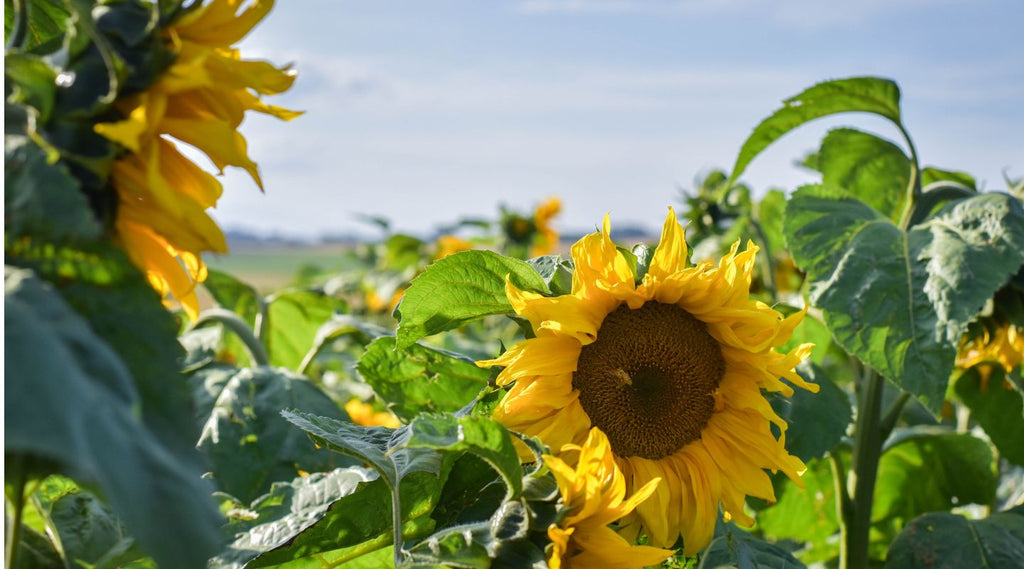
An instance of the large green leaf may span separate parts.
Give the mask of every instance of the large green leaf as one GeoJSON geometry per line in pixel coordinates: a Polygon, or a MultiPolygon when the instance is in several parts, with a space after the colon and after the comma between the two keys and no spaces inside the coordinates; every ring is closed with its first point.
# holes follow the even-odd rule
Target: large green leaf
{"type": "Polygon", "coordinates": [[[972,418],[979,423],[999,451],[1002,457],[1018,465],[1024,465],[1024,406],[1021,393],[1009,381],[1004,384],[1005,371],[996,365],[991,371],[987,381],[983,381],[977,366],[964,373],[956,380],[955,391],[960,400],[970,408],[972,418]]]}
{"type": "Polygon", "coordinates": [[[744,143],[739,153],[726,188],[731,187],[753,159],[772,143],[790,131],[814,119],[842,112],[868,112],[882,116],[899,125],[901,121],[900,114],[900,92],[897,84],[889,80],[872,77],[856,77],[820,83],[809,88],[799,94],[784,101],[784,105],[758,125],[744,143]]]}
{"type": "Polygon", "coordinates": [[[699,569],[714,569],[725,567],[744,569],[799,569],[805,566],[782,547],[764,541],[740,529],[732,523],[723,523],[719,521],[715,531],[715,537],[702,556],[700,562],[699,569]]]}
{"type": "Polygon", "coordinates": [[[812,364],[802,364],[797,371],[807,380],[820,386],[819,393],[813,393],[799,388],[795,389],[792,397],[774,397],[771,402],[774,409],[788,424],[786,435],[786,447],[789,452],[804,461],[823,456],[837,444],[845,434],[852,417],[852,412],[848,395],[826,376],[821,368],[812,364]]]}
{"type": "Polygon", "coordinates": [[[497,472],[508,487],[508,499],[517,499],[521,493],[523,473],[518,455],[507,429],[491,417],[475,415],[459,417],[448,415],[424,415],[417,418],[410,424],[410,436],[405,444],[405,448],[426,448],[449,452],[469,452],[479,457],[490,465],[497,472]]]}
{"type": "Polygon", "coordinates": [[[801,477],[804,488],[799,487],[787,478],[780,477],[776,489],[777,503],[757,513],[757,527],[767,537],[775,540],[790,539],[805,543],[805,549],[799,553],[806,562],[825,561],[837,556],[838,548],[831,538],[840,531],[836,510],[834,480],[828,459],[817,459],[807,463],[808,470],[801,477]]]}
{"type": "Polygon", "coordinates": [[[320,327],[336,313],[345,311],[346,305],[343,301],[315,290],[293,290],[279,293],[268,298],[266,318],[262,325],[259,335],[266,347],[272,365],[297,370],[302,363],[307,353],[313,345],[320,327]]]}
{"type": "Polygon", "coordinates": [[[357,367],[359,373],[397,416],[408,422],[422,412],[433,412],[456,411],[472,401],[489,380],[491,372],[478,367],[472,362],[456,357],[445,351],[412,343],[406,350],[396,350],[396,339],[389,337],[381,337],[368,346],[357,367]]]}
{"type": "Polygon", "coordinates": [[[518,288],[547,293],[545,281],[531,266],[522,261],[487,251],[464,251],[446,257],[434,263],[412,282],[395,313],[400,321],[397,333],[397,347],[406,348],[420,338],[455,328],[487,315],[512,313],[512,309],[505,294],[506,277],[518,288]]]}
{"type": "Polygon", "coordinates": [[[823,141],[818,156],[818,165],[822,174],[822,185],[841,188],[856,197],[893,221],[899,220],[903,209],[912,165],[910,160],[896,144],[871,134],[854,129],[843,128],[830,131],[823,141]]]}
{"type": "Polygon", "coordinates": [[[259,367],[236,370],[226,379],[221,369],[212,370],[216,381],[206,381],[206,375],[198,371],[192,380],[213,391],[209,395],[215,402],[206,420],[197,446],[208,458],[215,482],[220,490],[247,504],[266,492],[274,481],[294,479],[298,471],[321,472],[352,464],[352,460],[333,453],[318,452],[306,435],[279,416],[282,409],[298,408],[308,412],[344,420],[345,415],[335,403],[306,378],[280,368],[259,367]]]}
{"type": "Polygon", "coordinates": [[[895,540],[889,550],[885,567],[895,569],[960,569],[970,567],[999,568],[1024,567],[1024,505],[1005,512],[1000,512],[980,520],[970,520],[958,515],[940,512],[926,514],[912,521],[895,540]]]}
{"type": "Polygon", "coordinates": [[[234,312],[251,326],[255,326],[256,317],[260,314],[263,300],[255,288],[225,272],[209,269],[207,277],[203,285],[220,307],[234,312]]]}
{"type": "Polygon", "coordinates": [[[200,566],[220,547],[215,532],[221,518],[209,496],[212,487],[200,477],[201,472],[171,453],[138,417],[139,398],[127,366],[110,347],[48,286],[27,270],[5,269],[5,453],[38,455],[61,464],[72,476],[95,482],[134,535],[162,566],[200,566]]]}
{"type": "Polygon", "coordinates": [[[5,235],[8,240],[16,240],[25,237],[54,241],[81,239],[87,240],[99,237],[100,227],[91,210],[86,196],[80,191],[78,182],[67,172],[63,165],[49,163],[43,150],[26,136],[5,135],[4,199],[5,203],[5,235]]]}
{"type": "Polygon", "coordinates": [[[285,546],[322,519],[337,501],[355,495],[362,495],[356,502],[362,507],[357,511],[348,510],[349,527],[336,527],[338,543],[361,542],[377,528],[369,527],[379,523],[376,517],[383,516],[390,522],[390,514],[387,502],[387,488],[382,484],[372,484],[380,478],[376,471],[361,467],[350,467],[326,473],[315,473],[305,477],[299,477],[288,483],[280,482],[273,484],[270,492],[256,500],[243,512],[238,512],[224,531],[234,537],[229,546],[210,562],[211,569],[233,568],[242,566],[263,554],[285,546]],[[355,534],[355,538],[349,539],[346,530],[355,534]],[[365,498],[376,498],[379,504],[365,498]]]}
{"type": "Polygon", "coordinates": [[[556,295],[571,294],[573,267],[572,259],[564,259],[558,255],[547,255],[529,259],[525,261],[536,270],[546,284],[551,293],[556,295]]]}
{"type": "Polygon", "coordinates": [[[867,205],[844,193],[817,187],[805,187],[795,193],[786,209],[786,236],[797,264],[806,271],[812,282],[810,299],[824,311],[825,320],[839,344],[891,381],[916,395],[934,414],[940,409],[961,332],[1002,284],[1024,263],[1024,215],[1019,202],[1004,194],[988,194],[952,203],[908,233],[867,205]]]}
{"type": "Polygon", "coordinates": [[[878,470],[872,519],[873,527],[887,537],[883,541],[887,544],[908,521],[926,512],[948,510],[956,505],[977,504],[990,504],[994,497],[998,480],[994,469],[992,452],[986,442],[973,436],[951,432],[936,428],[917,428],[898,433],[889,441],[881,457],[878,470]]]}

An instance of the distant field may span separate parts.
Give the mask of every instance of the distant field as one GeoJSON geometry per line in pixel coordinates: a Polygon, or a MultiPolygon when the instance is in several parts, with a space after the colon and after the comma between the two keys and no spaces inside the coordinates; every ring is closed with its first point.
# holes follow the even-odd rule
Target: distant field
{"type": "Polygon", "coordinates": [[[263,293],[270,293],[292,282],[299,269],[306,266],[314,266],[326,271],[341,271],[345,269],[346,260],[343,254],[350,247],[341,245],[317,246],[271,247],[260,248],[252,247],[238,248],[228,255],[204,257],[209,267],[229,274],[255,287],[263,293]]]}

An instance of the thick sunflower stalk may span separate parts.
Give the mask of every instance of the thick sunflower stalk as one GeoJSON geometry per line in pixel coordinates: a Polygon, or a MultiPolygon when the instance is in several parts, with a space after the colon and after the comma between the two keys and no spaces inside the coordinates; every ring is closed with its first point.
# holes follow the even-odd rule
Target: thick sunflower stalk
{"type": "Polygon", "coordinates": [[[205,211],[215,206],[223,188],[218,180],[183,155],[177,143],[185,143],[202,151],[220,171],[229,165],[244,169],[262,190],[257,164],[248,157],[245,138],[237,131],[247,111],[255,111],[289,121],[301,113],[263,103],[260,96],[285,92],[291,87],[296,75],[289,67],[278,68],[267,62],[243,59],[235,45],[273,8],[273,0],[246,3],[241,0],[217,0],[183,11],[159,32],[175,59],[144,92],[120,95],[114,106],[127,118],[119,121],[96,124],[96,132],[126,149],[113,166],[109,181],[119,196],[114,237],[162,296],[176,298],[193,320],[199,311],[194,286],[205,279],[206,270],[200,254],[207,252],[227,253],[227,246],[223,233],[205,211]]]}

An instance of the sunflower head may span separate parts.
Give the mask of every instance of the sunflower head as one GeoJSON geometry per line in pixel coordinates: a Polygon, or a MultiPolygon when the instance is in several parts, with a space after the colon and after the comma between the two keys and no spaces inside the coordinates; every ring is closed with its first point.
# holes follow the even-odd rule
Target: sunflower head
{"type": "Polygon", "coordinates": [[[124,93],[113,103],[123,120],[96,124],[93,130],[124,149],[112,167],[109,182],[118,196],[114,238],[137,267],[145,271],[152,285],[167,299],[177,299],[193,320],[198,313],[198,301],[194,289],[207,275],[201,253],[228,251],[223,232],[205,211],[215,205],[223,190],[219,181],[183,155],[172,140],[189,144],[208,156],[219,171],[229,166],[244,168],[262,189],[257,165],[248,157],[246,141],[237,131],[247,111],[256,111],[289,121],[301,113],[265,104],[259,97],[289,90],[296,76],[288,67],[278,68],[267,62],[243,59],[233,44],[242,39],[272,9],[273,1],[215,0],[195,3],[158,32],[174,60],[141,92],[124,93]]]}
{"type": "Polygon", "coordinates": [[[674,554],[672,550],[632,545],[608,526],[631,512],[654,492],[659,480],[653,480],[626,499],[626,483],[611,454],[608,439],[598,428],[592,428],[582,446],[568,445],[562,450],[567,453],[578,453],[575,468],[556,456],[544,455],[544,462],[555,476],[566,512],[561,521],[549,527],[548,534],[552,544],[547,563],[551,569],[593,567],[630,569],[658,564],[674,554]]]}
{"type": "Polygon", "coordinates": [[[804,312],[787,317],[748,296],[757,248],[750,244],[741,252],[738,241],[720,261],[688,266],[684,232],[670,208],[659,243],[647,271],[640,281],[610,238],[610,222],[606,216],[602,232],[585,236],[571,248],[574,267],[572,293],[550,298],[506,284],[507,297],[516,313],[531,323],[536,337],[518,343],[496,359],[478,362],[480,366],[505,365],[496,382],[510,389],[493,413],[507,428],[540,438],[553,449],[582,444],[592,426],[607,434],[610,450],[627,481],[627,493],[637,493],[654,479],[662,479],[651,499],[644,502],[625,521],[633,535],[644,531],[653,546],[669,547],[681,536],[688,556],[709,544],[720,506],[727,516],[749,525],[753,520],[743,512],[746,495],[775,500],[767,470],[783,472],[798,482],[805,465],[784,448],[785,422],[773,411],[763,392],[793,395],[793,385],[816,392],[817,385],[806,383],[793,368],[811,352],[809,343],[782,354],[774,349],[788,341],[804,312]],[[783,434],[774,436],[773,425],[783,434]]]}
{"type": "Polygon", "coordinates": [[[529,255],[535,257],[552,253],[558,244],[559,236],[551,225],[552,219],[560,213],[562,205],[560,199],[556,197],[550,197],[536,207],[533,218],[536,231],[536,235],[533,239],[534,243],[529,255]]]}
{"type": "Polygon", "coordinates": [[[386,411],[379,411],[374,407],[372,403],[364,402],[357,397],[354,397],[344,404],[344,409],[354,424],[366,427],[381,426],[395,429],[402,426],[399,420],[393,413],[386,411]]]}
{"type": "Polygon", "coordinates": [[[472,250],[473,244],[466,240],[454,235],[446,234],[437,238],[436,243],[436,247],[437,251],[434,256],[434,259],[440,259],[452,254],[463,251],[472,250]]]}

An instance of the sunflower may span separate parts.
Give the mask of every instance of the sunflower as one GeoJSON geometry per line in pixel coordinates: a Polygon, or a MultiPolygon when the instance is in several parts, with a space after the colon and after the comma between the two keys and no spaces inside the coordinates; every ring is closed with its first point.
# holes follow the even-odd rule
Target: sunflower
{"type": "Polygon", "coordinates": [[[591,427],[598,426],[608,437],[612,453],[633,495],[657,477],[662,480],[652,498],[640,504],[624,524],[624,535],[646,534],[652,545],[669,548],[681,535],[686,555],[693,555],[710,542],[720,505],[728,518],[749,526],[753,521],[744,511],[745,495],[774,500],[772,484],[764,469],[783,472],[798,484],[805,465],[784,450],[785,423],[772,409],[763,391],[792,395],[793,389],[780,378],[815,393],[819,389],[796,374],[793,367],[809,355],[812,345],[805,344],[782,355],[773,349],[785,343],[805,314],[801,312],[787,317],[748,296],[757,248],[751,244],[740,253],[738,241],[719,262],[688,266],[684,232],[670,207],[659,244],[646,273],[638,283],[626,259],[610,238],[610,221],[606,215],[602,232],[585,236],[571,248],[574,270],[571,294],[547,297],[506,284],[507,296],[516,313],[531,322],[536,337],[518,343],[496,359],[477,362],[482,366],[506,366],[497,379],[499,385],[511,387],[493,413],[509,429],[537,437],[553,449],[582,443],[591,427]],[[772,434],[772,424],[783,434],[778,438],[772,434]]]}
{"type": "Polygon", "coordinates": [[[535,210],[533,218],[536,233],[533,246],[529,254],[534,257],[550,254],[555,250],[559,240],[559,235],[551,226],[551,220],[561,212],[561,200],[556,197],[550,197],[540,204],[535,210]]]}
{"type": "Polygon", "coordinates": [[[1007,322],[990,329],[986,326],[979,334],[973,337],[965,336],[959,348],[956,360],[956,367],[966,370],[977,365],[982,382],[983,389],[987,389],[988,380],[995,366],[1000,366],[1008,373],[1023,363],[1024,359],[1024,330],[1007,322]]]}
{"type": "Polygon", "coordinates": [[[377,411],[375,407],[370,403],[363,402],[359,397],[354,397],[344,404],[344,409],[354,424],[366,427],[381,426],[395,429],[401,426],[399,419],[389,411],[377,411]]]}
{"type": "Polygon", "coordinates": [[[455,253],[473,249],[473,243],[454,235],[446,234],[437,238],[435,243],[437,251],[434,256],[434,259],[441,259],[455,253]]]}
{"type": "Polygon", "coordinates": [[[569,509],[565,518],[548,528],[548,536],[553,541],[547,564],[552,569],[578,569],[588,567],[611,569],[633,569],[658,564],[674,554],[673,550],[633,545],[607,526],[629,513],[654,492],[659,481],[654,479],[625,499],[626,483],[609,450],[609,440],[598,428],[591,428],[582,447],[568,444],[563,451],[580,453],[574,469],[558,457],[544,455],[544,462],[556,478],[564,506],[569,509]]]}
{"type": "Polygon", "coordinates": [[[227,245],[222,231],[206,213],[207,208],[214,207],[223,190],[219,181],[184,156],[172,139],[191,145],[207,155],[219,170],[231,165],[246,170],[262,190],[257,164],[248,157],[245,139],[236,131],[246,112],[251,110],[289,121],[301,113],[262,103],[260,95],[282,93],[291,87],[296,75],[288,68],[277,68],[265,61],[244,60],[232,45],[242,39],[271,9],[274,1],[255,1],[239,12],[246,0],[216,0],[187,11],[160,32],[175,55],[174,61],[147,90],[120,99],[114,104],[127,118],[118,122],[96,124],[95,131],[127,149],[112,167],[110,182],[118,194],[118,211],[115,221],[116,241],[163,296],[176,298],[192,319],[199,311],[194,286],[205,279],[206,269],[200,254],[205,251],[227,252],[227,245]]]}

